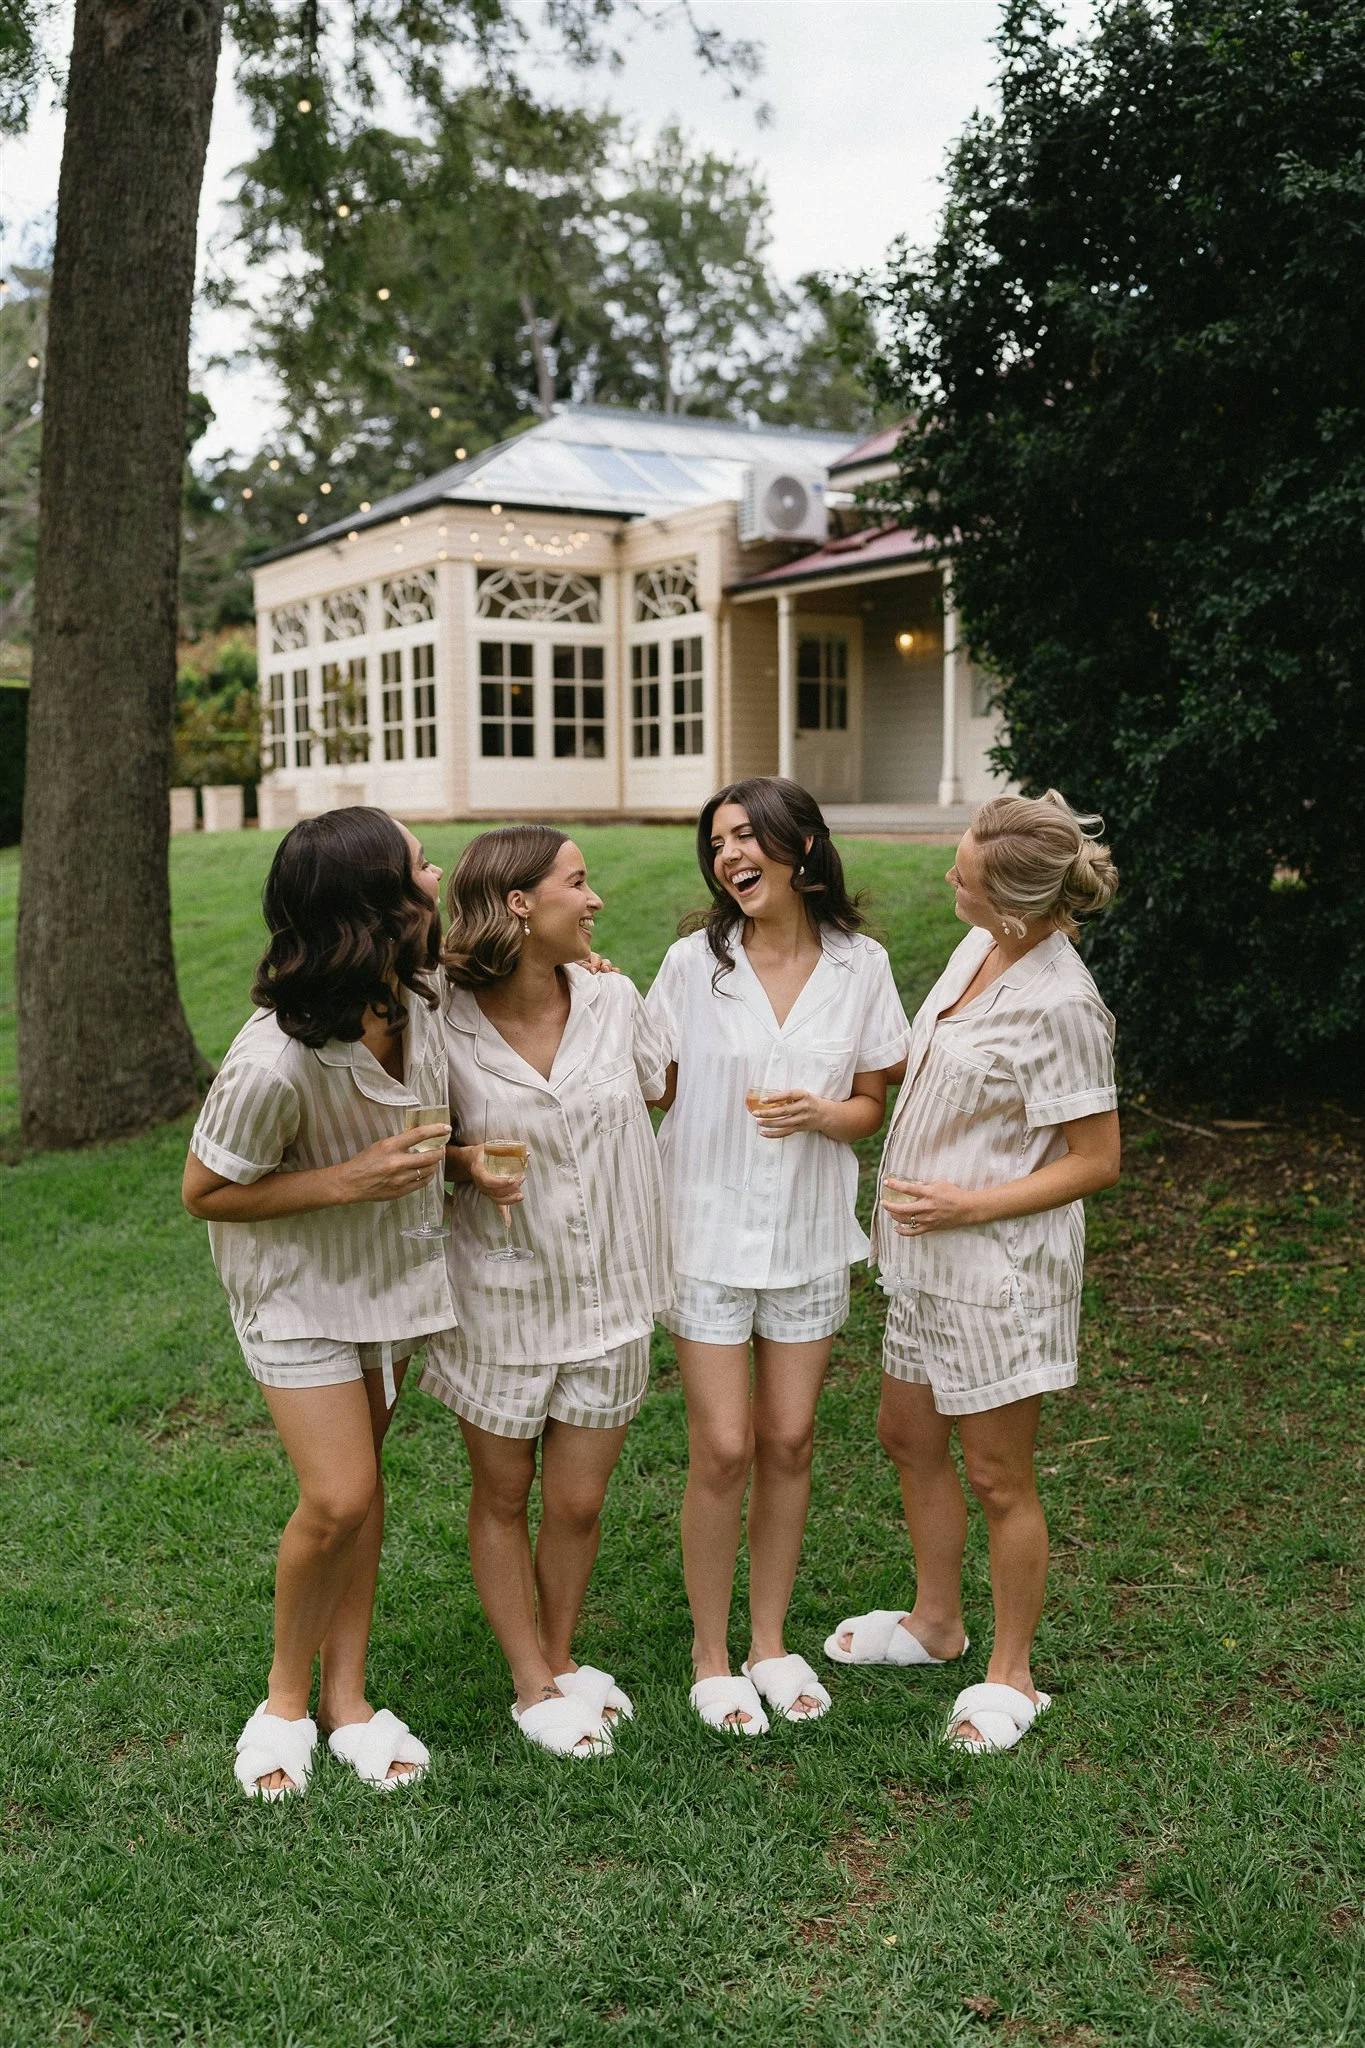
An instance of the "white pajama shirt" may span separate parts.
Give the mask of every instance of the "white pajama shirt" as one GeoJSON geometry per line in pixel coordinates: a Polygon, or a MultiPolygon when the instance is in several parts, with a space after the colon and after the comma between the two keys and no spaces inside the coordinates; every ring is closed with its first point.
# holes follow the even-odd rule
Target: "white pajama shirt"
{"type": "Polygon", "coordinates": [[[799,1088],[836,1101],[849,1098],[855,1073],[895,1066],[905,1051],[909,1029],[885,949],[864,935],[822,931],[822,954],[782,1026],[735,930],[733,970],[712,983],[717,963],[702,931],[672,945],[646,998],[678,1069],[676,1098],[661,1126],[660,1142],[677,1274],[731,1289],[782,1291],[825,1279],[867,1255],[868,1241],[856,1220],[857,1162],[852,1146],[811,1131],[765,1140],[745,1103],[746,1090],[759,1084],[776,1093],[799,1088]]]}
{"type": "Polygon", "coordinates": [[[884,1179],[943,1181],[974,1191],[1017,1181],[1067,1153],[1062,1124],[1116,1108],[1113,1056],[1114,1022],[1077,951],[1061,932],[1041,941],[952,1017],[941,1016],[967,989],[994,944],[988,932],[975,927],[962,940],[913,1022],[906,1073],[883,1152],[873,1230],[874,1256],[891,1301],[884,1366],[893,1377],[930,1382],[941,1413],[973,1413],[1074,1382],[1085,1237],[1084,1207],[1080,1200],[1036,1214],[957,1229],[902,1236],[880,1205],[884,1179]]]}
{"type": "Polygon", "coordinates": [[[485,1254],[508,1240],[501,1213],[473,1184],[457,1185],[446,1259],[459,1325],[431,1347],[421,1386],[479,1427],[507,1436],[537,1436],[548,1416],[581,1426],[606,1427],[629,1419],[643,1395],[650,1334],[671,1293],[666,1214],[658,1150],[645,1102],[662,1096],[667,1064],[663,1039],[629,978],[569,966],[570,1011],[548,1080],[520,1056],[484,1015],[471,991],[451,990],[443,1018],[456,1143],[480,1143],[487,1133],[524,1142],[530,1150],[523,1202],[512,1209],[514,1241],[535,1253],[527,1263],[492,1263],[485,1254]]]}
{"type": "MultiPolygon", "coordinates": [[[[402,1237],[402,1226],[417,1221],[419,1197],[339,1205],[276,1218],[208,1223],[210,1244],[237,1334],[250,1363],[254,1343],[270,1348],[307,1340],[382,1347],[387,1359],[410,1352],[431,1332],[449,1327],[455,1319],[444,1262],[430,1245],[402,1237]]],[[[404,1078],[396,1081],[362,1043],[333,1040],[313,1049],[284,1033],[271,1010],[257,1010],[235,1037],[198,1117],[189,1148],[211,1173],[247,1186],[276,1171],[297,1172],[338,1166],[379,1140],[403,1132],[407,1110],[445,1101],[445,1049],[439,1014],[405,991],[404,1078]]],[[[287,1370],[276,1383],[291,1383],[287,1370]]]]}

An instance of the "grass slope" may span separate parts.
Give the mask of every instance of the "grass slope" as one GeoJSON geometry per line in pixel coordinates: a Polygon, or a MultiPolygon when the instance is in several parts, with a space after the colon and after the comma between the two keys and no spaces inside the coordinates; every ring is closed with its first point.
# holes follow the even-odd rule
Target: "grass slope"
{"type": "MultiPolygon", "coordinates": [[[[391,1516],[371,1685],[428,1739],[438,1761],[419,1793],[381,1800],[322,1759],[307,1802],[249,1808],[230,1783],[230,1742],[262,1687],[274,1540],[292,1501],[287,1470],[235,1350],[202,1235],[175,1199],[187,1126],[78,1156],[25,1158],[4,1171],[5,1372],[0,1384],[0,1594],[9,1689],[3,1768],[0,2043],[204,2044],[206,2048],[425,2048],[468,2043],[1037,2044],[1037,2048],[1356,2043],[1365,2037],[1360,1730],[1360,1150],[1329,1129],[1196,1136],[1133,1116],[1124,1185],[1094,1206],[1082,1388],[1045,1405],[1041,1463],[1056,1559],[1037,1667],[1057,1704],[1020,1752],[990,1764],[947,1756],[935,1741],[960,1673],[837,1672],[830,1719],[741,1747],[705,1735],[685,1707],[687,1630],[675,1536],[686,1437],[668,1346],[615,1483],[579,1653],[618,1670],[640,1707],[613,1760],[577,1768],[531,1753],[512,1731],[500,1662],[473,1600],[464,1553],[465,1470],[452,1419],[420,1394],[405,1398],[390,1445],[391,1516]]],[[[811,1656],[844,1612],[910,1598],[894,1478],[874,1444],[879,1303],[862,1279],[823,1403],[811,1524],[791,1638],[811,1656]]],[[[201,1044],[220,1054],[243,1015],[268,838],[175,843],[176,920],[186,1003],[201,1044]]],[[[607,951],[646,982],[697,887],[682,832],[583,830],[607,951]]],[[[860,845],[849,850],[913,1003],[954,938],[937,849],[860,845]]],[[[988,1581],[979,1518],[973,1518],[967,1613],[979,1646],[988,1634],[988,1581]]],[[[0,1064],[12,1119],[12,1004],[0,1064]]],[[[447,861],[463,835],[444,828],[430,842],[447,861]]]]}

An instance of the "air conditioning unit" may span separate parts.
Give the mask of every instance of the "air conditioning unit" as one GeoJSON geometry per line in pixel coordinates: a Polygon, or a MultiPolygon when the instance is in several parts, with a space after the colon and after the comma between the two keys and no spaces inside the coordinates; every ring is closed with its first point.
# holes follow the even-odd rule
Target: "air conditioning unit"
{"type": "Polygon", "coordinates": [[[824,475],[800,474],[772,464],[755,464],[745,474],[739,506],[738,537],[742,544],[764,541],[820,542],[826,538],[828,527],[824,475]]]}

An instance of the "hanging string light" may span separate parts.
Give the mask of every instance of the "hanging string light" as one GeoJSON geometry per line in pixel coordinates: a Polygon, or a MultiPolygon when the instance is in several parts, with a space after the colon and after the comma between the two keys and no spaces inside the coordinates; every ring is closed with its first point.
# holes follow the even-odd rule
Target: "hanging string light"
{"type": "Polygon", "coordinates": [[[272,472],[279,472],[281,465],[278,458],[272,458],[269,462],[268,466],[272,472]]]}
{"type": "Polygon", "coordinates": [[[30,354],[27,359],[27,366],[31,369],[36,369],[40,367],[40,358],[35,354],[30,354]]]}
{"type": "Polygon", "coordinates": [[[351,210],[350,206],[346,202],[342,202],[337,205],[336,210],[337,216],[342,219],[346,219],[350,216],[351,210]]]}
{"type": "Polygon", "coordinates": [[[308,98],[304,97],[297,100],[297,111],[302,114],[306,115],[312,111],[312,102],[308,98]]]}
{"type": "Polygon", "coordinates": [[[241,492],[242,499],[250,501],[253,497],[254,493],[251,487],[244,487],[241,492]]]}
{"type": "Polygon", "coordinates": [[[466,458],[466,449],[458,446],[455,450],[455,457],[456,461],[464,461],[466,458]]]}
{"type": "Polygon", "coordinates": [[[332,484],[328,481],[324,481],[320,486],[320,490],[323,495],[329,495],[333,488],[332,484]]]}
{"type": "Polygon", "coordinates": [[[441,415],[441,407],[438,405],[434,405],[429,408],[429,414],[432,419],[438,419],[441,415]]]}
{"type": "Polygon", "coordinates": [[[376,292],[377,299],[382,302],[387,302],[392,294],[389,287],[379,287],[376,292]]]}
{"type": "Polygon", "coordinates": [[[297,521],[300,525],[306,525],[309,521],[309,515],[305,512],[301,512],[296,515],[297,521]]]}

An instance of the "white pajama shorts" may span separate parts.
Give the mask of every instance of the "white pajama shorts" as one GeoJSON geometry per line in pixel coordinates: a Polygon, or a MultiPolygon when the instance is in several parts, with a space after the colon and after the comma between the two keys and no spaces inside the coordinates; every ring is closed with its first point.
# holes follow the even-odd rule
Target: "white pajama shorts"
{"type": "Polygon", "coordinates": [[[846,1264],[835,1271],[796,1286],[777,1288],[747,1288],[676,1274],[672,1304],[662,1319],[672,1335],[694,1342],[729,1346],[747,1342],[753,1333],[771,1342],[798,1344],[834,1335],[848,1318],[850,1295],[849,1270],[846,1264]]]}
{"type": "Polygon", "coordinates": [[[1019,1298],[1002,1307],[965,1303],[917,1290],[889,1295],[882,1370],[893,1379],[931,1387],[936,1412],[947,1415],[978,1413],[1076,1384],[1079,1296],[1061,1304],[1031,1309],[1019,1298]]]}
{"type": "Polygon", "coordinates": [[[418,1385],[478,1429],[505,1438],[538,1439],[550,1419],[578,1427],[608,1429],[630,1423],[642,1405],[648,1385],[650,1338],[647,1333],[589,1359],[545,1364],[495,1364],[469,1359],[454,1330],[429,1339],[427,1362],[418,1385]]]}

